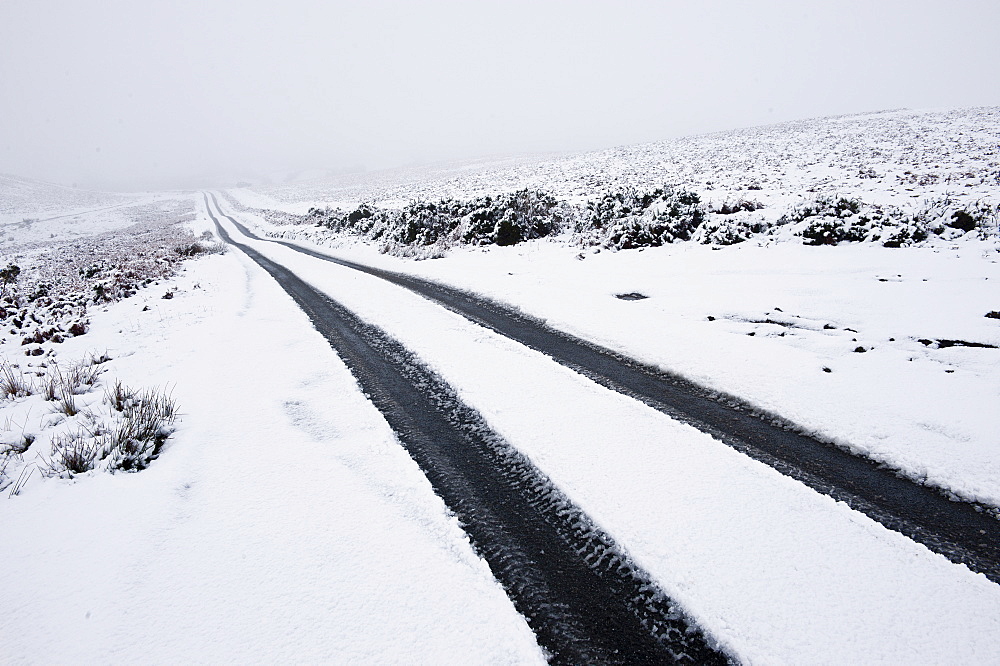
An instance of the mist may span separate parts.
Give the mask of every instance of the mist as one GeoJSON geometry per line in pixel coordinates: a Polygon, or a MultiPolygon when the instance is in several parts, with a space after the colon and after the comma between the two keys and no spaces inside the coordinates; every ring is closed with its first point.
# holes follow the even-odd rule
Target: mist
{"type": "Polygon", "coordinates": [[[308,0],[263,1],[5,0],[0,9],[0,172],[91,188],[129,190],[227,185],[237,180],[282,179],[306,170],[361,170],[501,154],[593,149],[801,118],[884,109],[999,105],[1000,2],[634,2],[324,2],[308,0]]]}

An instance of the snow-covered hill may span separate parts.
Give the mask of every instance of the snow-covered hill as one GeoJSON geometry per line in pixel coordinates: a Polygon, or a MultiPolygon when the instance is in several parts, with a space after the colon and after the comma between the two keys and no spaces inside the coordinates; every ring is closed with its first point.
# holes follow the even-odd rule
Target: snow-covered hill
{"type": "Polygon", "coordinates": [[[96,192],[0,174],[0,249],[9,253],[16,246],[49,241],[61,242],[73,238],[106,232],[171,214],[179,195],[167,193],[130,193],[96,192]]]}
{"type": "Polygon", "coordinates": [[[922,198],[952,196],[964,200],[997,199],[1000,182],[1000,107],[937,111],[893,111],[805,120],[563,156],[526,156],[458,162],[423,167],[339,176],[328,180],[234,191],[246,204],[304,212],[303,206],[351,206],[365,200],[397,206],[415,199],[463,198],[527,188],[545,189],[561,197],[583,200],[608,187],[631,186],[646,190],[666,183],[693,189],[714,202],[750,195],[774,210],[821,192],[857,196],[873,203],[903,205],[922,198]]]}

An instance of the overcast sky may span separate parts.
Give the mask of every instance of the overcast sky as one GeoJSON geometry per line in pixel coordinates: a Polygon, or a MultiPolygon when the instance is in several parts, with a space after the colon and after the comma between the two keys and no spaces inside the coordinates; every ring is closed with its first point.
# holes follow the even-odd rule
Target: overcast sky
{"type": "Polygon", "coordinates": [[[1000,105],[1000,1],[910,1],[612,2],[335,2],[319,0],[0,0],[0,172],[89,187],[134,188],[224,184],[229,179],[312,168],[374,168],[482,155],[600,148],[799,118],[893,108],[1000,105]]]}

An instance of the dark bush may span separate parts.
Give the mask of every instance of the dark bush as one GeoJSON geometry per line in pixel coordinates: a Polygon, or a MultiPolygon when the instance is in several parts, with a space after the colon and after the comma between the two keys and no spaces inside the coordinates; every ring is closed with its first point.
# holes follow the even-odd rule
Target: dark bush
{"type": "Polygon", "coordinates": [[[689,240],[704,221],[706,216],[698,194],[690,191],[667,187],[655,189],[651,192],[640,192],[632,188],[623,188],[588,202],[580,231],[587,233],[597,232],[606,246],[618,249],[631,249],[689,240]]]}
{"type": "Polygon", "coordinates": [[[570,221],[568,212],[553,195],[544,192],[525,189],[493,197],[480,197],[468,202],[462,241],[471,244],[509,246],[524,241],[556,234],[570,221]]]}
{"type": "Polygon", "coordinates": [[[385,248],[435,245],[456,242],[478,245],[510,245],[556,233],[569,223],[570,216],[567,207],[548,193],[525,189],[515,192],[463,201],[449,198],[435,202],[413,201],[401,210],[381,209],[370,203],[363,203],[349,213],[336,209],[311,209],[306,217],[316,225],[338,232],[348,233],[380,242],[385,248]]]}
{"type": "Polygon", "coordinates": [[[978,222],[974,217],[964,210],[957,210],[952,213],[949,221],[945,223],[949,227],[959,229],[966,232],[972,231],[978,226],[978,222]]]}
{"type": "Polygon", "coordinates": [[[733,203],[724,202],[719,206],[715,207],[711,212],[723,215],[730,215],[742,212],[753,212],[764,208],[763,204],[754,200],[740,199],[733,203]]]}

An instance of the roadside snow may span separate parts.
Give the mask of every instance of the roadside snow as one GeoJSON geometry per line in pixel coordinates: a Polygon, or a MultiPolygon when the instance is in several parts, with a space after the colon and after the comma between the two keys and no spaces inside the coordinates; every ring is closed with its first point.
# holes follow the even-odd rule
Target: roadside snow
{"type": "MultiPolygon", "coordinates": [[[[607,390],[548,359],[384,281],[265,242],[248,243],[283,264],[366,319],[386,329],[438,371],[499,432],[525,453],[623,546],[706,630],[743,661],[765,663],[970,662],[1000,656],[1000,587],[838,503],[637,402],[607,390]]],[[[590,295],[596,319],[613,319],[620,314],[590,295]]],[[[548,277],[565,266],[539,262],[531,265],[548,277]]],[[[605,290],[606,304],[621,303],[605,290]]],[[[545,251],[538,245],[515,252],[545,251]]],[[[475,255],[477,270],[485,255],[475,255]]],[[[623,309],[648,301],[625,303],[623,309]]]]}
{"type": "Polygon", "coordinates": [[[959,346],[940,348],[936,340],[956,340],[1000,346],[1000,321],[983,315],[1000,307],[1000,253],[985,245],[897,250],[859,245],[830,248],[782,244],[767,247],[735,246],[718,250],[696,245],[679,245],[634,252],[589,254],[581,261],[573,249],[544,241],[516,247],[453,251],[447,259],[419,262],[400,260],[348,245],[334,254],[470,289],[546,320],[550,325],[742,399],[794,422],[821,438],[840,444],[967,498],[1000,507],[1000,349],[959,346]],[[642,293],[647,299],[624,302],[615,294],[642,293]]]}
{"type": "Polygon", "coordinates": [[[112,356],[105,382],[114,376],[131,385],[169,387],[182,412],[177,431],[148,470],[134,474],[85,474],[70,480],[33,477],[18,496],[0,500],[0,558],[8,569],[0,612],[0,642],[6,662],[321,662],[356,663],[542,663],[534,637],[418,469],[395,442],[393,434],[334,353],[280,288],[241,254],[234,252],[189,263],[172,300],[150,291],[93,313],[91,332],[61,345],[60,359],[73,359],[94,351],[112,356]]]}

